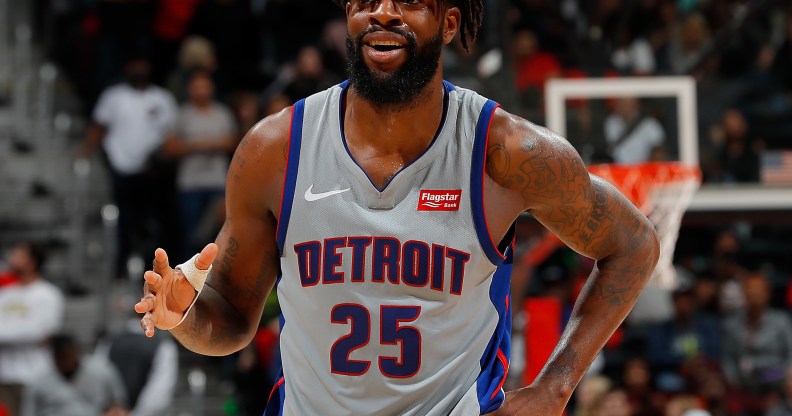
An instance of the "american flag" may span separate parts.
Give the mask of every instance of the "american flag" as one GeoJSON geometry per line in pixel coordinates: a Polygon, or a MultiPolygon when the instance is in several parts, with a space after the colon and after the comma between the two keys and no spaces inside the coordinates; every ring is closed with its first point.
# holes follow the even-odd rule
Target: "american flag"
{"type": "Polygon", "coordinates": [[[761,167],[762,182],[768,184],[792,184],[792,151],[768,151],[762,155],[762,169],[761,167]]]}

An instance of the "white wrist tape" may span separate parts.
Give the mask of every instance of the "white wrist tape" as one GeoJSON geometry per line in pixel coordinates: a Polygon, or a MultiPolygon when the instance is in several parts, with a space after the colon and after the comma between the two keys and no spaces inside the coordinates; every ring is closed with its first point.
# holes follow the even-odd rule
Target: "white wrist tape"
{"type": "Polygon", "coordinates": [[[200,270],[194,265],[199,255],[200,254],[195,254],[192,258],[184,263],[177,265],[175,268],[181,271],[187,280],[196,291],[195,297],[190,306],[186,309],[180,322],[173,327],[168,329],[169,330],[179,326],[186,318],[188,314],[195,304],[204,286],[206,279],[212,268],[211,264],[207,270],[200,270]]]}

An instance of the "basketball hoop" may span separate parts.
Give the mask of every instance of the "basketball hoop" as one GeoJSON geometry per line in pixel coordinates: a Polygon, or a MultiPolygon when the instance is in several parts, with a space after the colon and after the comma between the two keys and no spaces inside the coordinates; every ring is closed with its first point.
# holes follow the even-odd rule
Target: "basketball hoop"
{"type": "Polygon", "coordinates": [[[676,162],[647,162],[639,164],[601,164],[589,166],[589,171],[613,184],[641,210],[655,225],[660,241],[660,254],[658,262],[649,284],[668,289],[674,289],[677,284],[675,270],[672,263],[674,251],[683,216],[701,182],[701,174],[699,168],[693,165],[676,162]]]}

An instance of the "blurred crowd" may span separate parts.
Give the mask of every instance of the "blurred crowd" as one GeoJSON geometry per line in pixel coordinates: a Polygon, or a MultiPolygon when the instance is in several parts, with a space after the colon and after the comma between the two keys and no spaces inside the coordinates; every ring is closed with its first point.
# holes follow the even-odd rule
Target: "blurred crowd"
{"type": "MultiPolygon", "coordinates": [[[[225,173],[237,142],[257,121],[345,78],[346,31],[343,12],[328,0],[36,0],[37,32],[50,57],[64,72],[90,122],[77,158],[102,157],[110,174],[115,204],[119,210],[114,277],[127,279],[129,258],[149,258],[155,247],[164,247],[178,263],[214,239],[223,219],[225,173]]],[[[769,182],[763,175],[768,156],[792,149],[792,5],[783,0],[513,0],[488,2],[480,39],[468,55],[457,43],[445,47],[443,65],[448,80],[504,102],[509,110],[540,124],[544,122],[544,84],[548,79],[672,75],[693,75],[698,82],[701,163],[705,182],[769,182]]],[[[650,319],[630,318],[614,335],[576,393],[568,414],[609,416],[792,415],[792,344],[790,267],[753,257],[749,233],[720,229],[677,258],[679,286],[662,300],[666,310],[650,319]]],[[[71,335],[60,333],[63,296],[39,274],[44,252],[34,244],[20,243],[7,258],[9,272],[0,276],[0,403],[37,410],[30,414],[77,414],[130,415],[166,414],[175,384],[177,346],[166,336],[147,343],[132,321],[128,331],[102,337],[91,354],[83,354],[71,335]],[[15,372],[6,362],[25,363],[41,370],[15,372]],[[25,389],[30,377],[48,380],[41,388],[25,389]]],[[[664,101],[625,97],[611,100],[570,100],[569,138],[588,162],[634,163],[676,159],[675,114],[664,101]]],[[[277,363],[277,306],[270,306],[252,345],[235,356],[225,376],[236,382],[241,414],[261,414],[277,363]]],[[[556,299],[566,316],[592,264],[566,249],[557,249],[543,262],[520,270],[525,296],[556,299]]]]}
{"type": "MultiPolygon", "coordinates": [[[[746,240],[737,229],[726,229],[699,239],[696,244],[709,244],[709,248],[695,253],[684,251],[678,257],[676,269],[679,285],[671,292],[646,289],[634,311],[612,336],[577,390],[570,408],[570,415],[632,416],[645,415],[671,416],[684,415],[789,415],[792,410],[792,290],[789,270],[776,267],[770,259],[745,247],[746,240]]],[[[545,261],[533,265],[527,256],[516,269],[513,279],[517,282],[527,280],[525,294],[529,299],[542,298],[560,306],[563,327],[593,263],[563,247],[552,252],[545,261]]],[[[518,314],[514,319],[520,323],[530,323],[531,317],[518,314]]]]}

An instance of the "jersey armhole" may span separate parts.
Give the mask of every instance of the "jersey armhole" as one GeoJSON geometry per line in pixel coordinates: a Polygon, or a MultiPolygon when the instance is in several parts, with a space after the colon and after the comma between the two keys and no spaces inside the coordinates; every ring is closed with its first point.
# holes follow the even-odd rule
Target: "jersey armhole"
{"type": "Polygon", "coordinates": [[[277,225],[276,238],[280,256],[283,256],[283,250],[292,208],[297,176],[299,162],[303,125],[305,100],[303,99],[293,105],[290,123],[290,136],[287,151],[287,158],[282,189],[279,218],[277,220],[277,225]]]}
{"type": "MultiPolygon", "coordinates": [[[[486,153],[491,125],[495,111],[500,105],[492,100],[487,100],[482,109],[476,125],[472,157],[471,179],[470,183],[471,191],[471,208],[476,233],[481,246],[490,261],[497,266],[506,259],[506,252],[508,244],[500,244],[494,241],[489,229],[486,218],[486,210],[484,202],[484,181],[486,165],[486,153]]],[[[508,234],[505,238],[509,238],[508,234]]]]}

